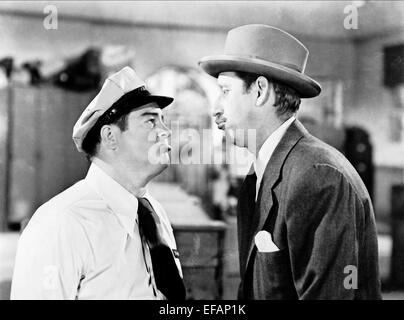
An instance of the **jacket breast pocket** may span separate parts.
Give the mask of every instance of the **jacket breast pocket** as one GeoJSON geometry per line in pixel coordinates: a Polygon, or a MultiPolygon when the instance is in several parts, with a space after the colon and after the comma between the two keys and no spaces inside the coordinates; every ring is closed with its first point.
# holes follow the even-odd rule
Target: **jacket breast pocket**
{"type": "Polygon", "coordinates": [[[257,251],[254,264],[253,281],[253,290],[255,299],[271,300],[288,299],[297,299],[297,296],[292,277],[289,255],[287,249],[282,249],[275,252],[261,252],[257,251]]]}

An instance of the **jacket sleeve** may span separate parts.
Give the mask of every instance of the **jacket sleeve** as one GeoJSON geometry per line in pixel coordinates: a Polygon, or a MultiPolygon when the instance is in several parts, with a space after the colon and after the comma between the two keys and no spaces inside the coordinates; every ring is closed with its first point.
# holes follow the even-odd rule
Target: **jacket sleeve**
{"type": "Polygon", "coordinates": [[[357,282],[358,253],[356,212],[362,208],[354,189],[339,170],[327,165],[315,165],[300,176],[294,184],[289,186],[285,219],[287,230],[287,238],[292,271],[292,276],[299,299],[353,299],[355,294],[355,286],[357,282]]]}

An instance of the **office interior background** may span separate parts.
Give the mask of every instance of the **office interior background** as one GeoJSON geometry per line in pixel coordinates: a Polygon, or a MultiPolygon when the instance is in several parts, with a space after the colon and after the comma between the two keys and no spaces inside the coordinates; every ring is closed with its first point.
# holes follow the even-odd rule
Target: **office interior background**
{"type": "MultiPolygon", "coordinates": [[[[306,73],[323,84],[323,92],[318,98],[303,101],[298,116],[311,133],[343,152],[362,177],[372,197],[378,228],[380,268],[384,299],[404,299],[404,1],[139,1],[131,2],[109,1],[46,1],[0,2],[0,299],[8,299],[18,238],[25,224],[40,205],[85,176],[89,164],[83,155],[77,152],[71,139],[72,128],[79,115],[95,95],[106,76],[126,65],[132,66],[154,92],[174,96],[176,101],[166,109],[166,119],[177,126],[178,132],[202,133],[209,128],[212,155],[223,154],[224,139],[212,120],[212,106],[219,93],[215,80],[202,72],[196,64],[201,57],[222,52],[227,31],[234,27],[254,23],[268,24],[289,32],[303,42],[310,52],[306,73]]],[[[151,192],[163,204],[172,222],[180,253],[189,299],[235,299],[239,280],[235,207],[237,202],[237,191],[251,164],[220,161],[216,163],[174,163],[150,185],[151,192]]],[[[188,134],[177,134],[178,148],[191,142],[188,134]]],[[[245,156],[242,150],[234,149],[233,157],[245,156]]],[[[195,139],[192,144],[195,150],[201,147],[195,139]]]]}

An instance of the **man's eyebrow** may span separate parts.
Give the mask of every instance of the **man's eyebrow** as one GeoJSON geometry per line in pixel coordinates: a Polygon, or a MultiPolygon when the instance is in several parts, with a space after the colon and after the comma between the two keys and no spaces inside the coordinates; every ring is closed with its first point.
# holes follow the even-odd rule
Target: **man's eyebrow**
{"type": "Polygon", "coordinates": [[[146,111],[142,113],[141,112],[140,116],[159,116],[160,114],[159,112],[153,111],[146,111]]]}

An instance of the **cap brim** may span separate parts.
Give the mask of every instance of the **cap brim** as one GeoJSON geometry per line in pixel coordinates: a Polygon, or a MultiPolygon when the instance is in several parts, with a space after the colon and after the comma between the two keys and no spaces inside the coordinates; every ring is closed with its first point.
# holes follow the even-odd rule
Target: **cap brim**
{"type": "Polygon", "coordinates": [[[136,107],[140,107],[146,104],[154,102],[158,105],[158,107],[162,109],[166,107],[171,104],[174,100],[172,97],[162,96],[152,95],[148,95],[150,96],[147,96],[140,98],[136,101],[138,106],[136,107]]]}
{"type": "Polygon", "coordinates": [[[199,64],[204,71],[210,75],[217,78],[221,72],[232,71],[248,72],[265,75],[271,78],[287,85],[296,90],[301,98],[311,98],[319,95],[321,91],[321,85],[313,79],[297,71],[278,64],[255,58],[250,58],[228,55],[216,55],[202,58],[199,62],[199,64]]]}

